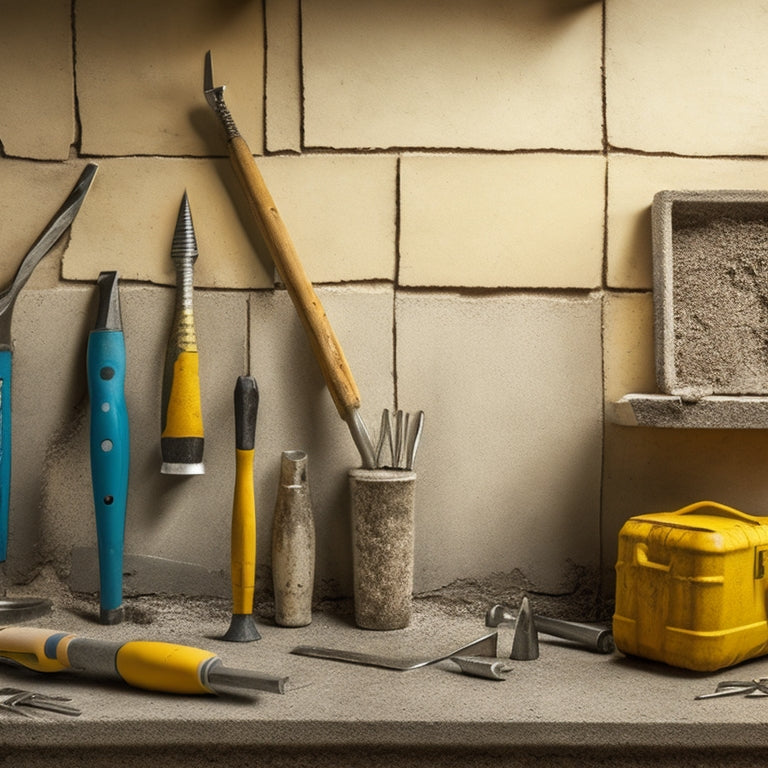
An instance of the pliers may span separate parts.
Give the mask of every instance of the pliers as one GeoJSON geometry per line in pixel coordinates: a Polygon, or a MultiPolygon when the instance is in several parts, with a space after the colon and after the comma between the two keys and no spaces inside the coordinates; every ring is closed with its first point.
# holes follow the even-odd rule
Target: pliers
{"type": "Polygon", "coordinates": [[[19,293],[42,258],[49,252],[76,217],[97,170],[97,164],[90,163],[86,167],[68,197],[44,229],[23,259],[12,282],[0,294],[0,563],[7,559],[8,523],[10,499],[11,455],[11,388],[12,346],[11,323],[14,304],[19,293]]]}

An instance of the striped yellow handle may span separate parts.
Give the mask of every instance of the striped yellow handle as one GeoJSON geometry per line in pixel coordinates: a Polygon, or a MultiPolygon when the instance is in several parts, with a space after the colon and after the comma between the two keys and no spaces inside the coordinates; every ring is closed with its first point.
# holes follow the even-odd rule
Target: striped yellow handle
{"type": "Polygon", "coordinates": [[[28,668],[42,672],[57,672],[70,668],[67,650],[70,641],[75,639],[75,635],[46,629],[30,627],[5,627],[0,630],[0,656],[14,661],[28,668]]]}

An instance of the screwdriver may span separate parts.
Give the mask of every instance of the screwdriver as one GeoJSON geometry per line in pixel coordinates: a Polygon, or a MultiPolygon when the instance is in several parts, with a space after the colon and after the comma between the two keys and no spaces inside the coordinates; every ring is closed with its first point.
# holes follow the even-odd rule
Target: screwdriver
{"type": "Polygon", "coordinates": [[[274,693],[284,693],[288,677],[277,677],[253,671],[225,667],[217,654],[198,648],[164,642],[142,640],[122,642],[81,638],[73,634],[40,628],[15,627],[0,628],[0,656],[38,672],[55,672],[67,670],[107,679],[121,680],[131,686],[147,690],[181,694],[237,694],[246,691],[264,691],[274,693]]]}
{"type": "Polygon", "coordinates": [[[199,362],[193,312],[193,266],[198,256],[198,250],[187,193],[185,191],[179,210],[171,248],[171,255],[177,274],[176,304],[170,336],[167,343],[162,391],[161,473],[180,475],[204,475],[204,436],[199,376],[199,362]]]}
{"type": "Polygon", "coordinates": [[[100,584],[100,623],[105,624],[117,624],[123,619],[122,602],[123,551],[129,473],[129,428],[124,389],[126,365],[125,341],[122,327],[118,288],[118,272],[101,272],[97,280],[99,291],[99,305],[95,326],[89,335],[87,347],[87,376],[90,401],[90,448],[92,483],[96,522],[100,584]]]}

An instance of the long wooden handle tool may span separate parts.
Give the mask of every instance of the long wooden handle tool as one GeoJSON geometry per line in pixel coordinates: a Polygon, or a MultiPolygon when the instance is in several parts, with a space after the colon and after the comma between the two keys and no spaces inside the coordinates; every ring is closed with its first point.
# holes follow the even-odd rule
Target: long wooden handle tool
{"type": "Polygon", "coordinates": [[[204,91],[207,101],[222,123],[226,132],[229,155],[261,233],[268,247],[276,268],[295,306],[338,412],[347,424],[365,468],[375,468],[375,454],[372,441],[360,414],[360,395],[349,366],[320,301],[302,265],[287,229],[246,142],[240,134],[223,98],[224,86],[214,87],[210,50],[205,58],[204,91]]]}

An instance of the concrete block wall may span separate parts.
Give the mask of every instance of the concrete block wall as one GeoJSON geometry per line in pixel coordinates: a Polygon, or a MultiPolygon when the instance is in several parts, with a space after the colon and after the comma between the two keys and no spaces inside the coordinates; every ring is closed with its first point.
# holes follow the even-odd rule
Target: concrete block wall
{"type": "Polygon", "coordinates": [[[374,430],[384,407],[426,411],[426,429],[418,460],[415,590],[422,592],[514,575],[535,591],[566,593],[586,584],[610,592],[618,529],[630,514],[674,508],[706,496],[759,515],[767,510],[764,478],[768,441],[761,431],[680,431],[621,427],[604,422],[604,405],[629,392],[654,392],[649,203],[658,189],[768,187],[768,75],[763,63],[768,10],[762,0],[739,1],[452,0],[173,0],[122,4],[85,0],[0,1],[0,211],[0,283],[8,282],[27,249],[89,160],[100,164],[95,183],[70,235],[40,265],[18,300],[14,320],[14,443],[10,549],[5,578],[23,582],[47,562],[72,583],[88,588],[88,551],[94,547],[84,350],[95,307],[95,280],[102,269],[119,270],[128,357],[127,396],[133,440],[126,546],[137,580],[145,567],[163,590],[163,572],[203,574],[190,590],[217,590],[226,581],[234,458],[232,393],[237,376],[250,370],[262,392],[255,463],[261,588],[268,589],[270,526],[281,450],[306,448],[318,530],[317,594],[349,595],[351,572],[346,472],[359,461],[346,427],[338,417],[286,293],[278,286],[226,156],[225,140],[202,94],[203,55],[209,49],[229,107],[259,164],[338,336],[362,393],[364,418],[374,430]],[[169,252],[179,201],[187,189],[200,250],[195,273],[195,316],[200,349],[207,474],[181,480],[159,475],[160,384],[176,281],[169,252]]]}

